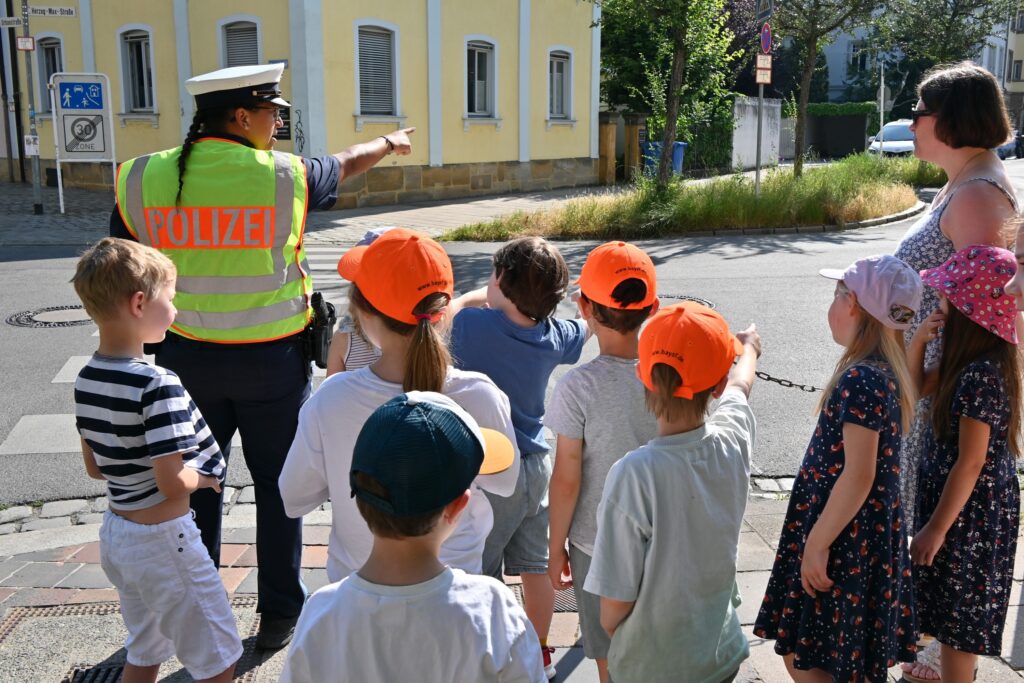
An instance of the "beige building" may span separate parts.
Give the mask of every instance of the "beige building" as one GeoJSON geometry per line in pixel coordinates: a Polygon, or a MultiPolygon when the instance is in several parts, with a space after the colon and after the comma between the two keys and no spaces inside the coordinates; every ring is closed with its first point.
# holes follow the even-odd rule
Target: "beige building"
{"type": "MultiPolygon", "coordinates": [[[[194,103],[183,87],[187,77],[231,65],[284,62],[283,93],[294,105],[277,148],[308,156],[324,155],[402,127],[416,126],[413,155],[388,158],[382,165],[344,185],[338,204],[344,207],[591,184],[597,181],[600,6],[584,0],[59,0],[64,12],[46,15],[58,0],[32,0],[30,31],[36,42],[35,52],[13,52],[9,30],[1,31],[4,85],[9,109],[5,134],[18,174],[23,136],[29,132],[28,88],[33,88],[43,167],[53,167],[55,154],[46,79],[54,72],[100,72],[109,76],[118,161],[181,144],[191,122],[194,103]],[[31,60],[34,74],[28,79],[25,59],[31,60]]],[[[68,185],[111,186],[110,164],[61,165],[68,185]]],[[[0,180],[8,176],[7,147],[0,143],[0,180]]]]}

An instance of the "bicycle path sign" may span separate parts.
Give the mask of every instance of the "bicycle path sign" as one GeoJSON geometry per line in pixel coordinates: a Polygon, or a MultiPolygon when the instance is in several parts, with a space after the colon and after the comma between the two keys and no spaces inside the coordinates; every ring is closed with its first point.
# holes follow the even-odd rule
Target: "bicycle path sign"
{"type": "Polygon", "coordinates": [[[110,108],[110,87],[106,75],[96,73],[88,74],[59,72],[51,76],[50,89],[58,160],[62,162],[114,162],[112,115],[110,108]]]}

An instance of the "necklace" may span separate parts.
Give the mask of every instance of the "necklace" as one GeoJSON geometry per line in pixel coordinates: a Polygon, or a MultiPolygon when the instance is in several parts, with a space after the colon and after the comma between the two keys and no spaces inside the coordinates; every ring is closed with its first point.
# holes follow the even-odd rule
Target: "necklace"
{"type": "Polygon", "coordinates": [[[946,194],[948,194],[953,188],[955,184],[963,174],[967,167],[977,158],[983,154],[989,153],[984,149],[977,152],[967,159],[967,160],[952,179],[946,184],[946,194]]]}

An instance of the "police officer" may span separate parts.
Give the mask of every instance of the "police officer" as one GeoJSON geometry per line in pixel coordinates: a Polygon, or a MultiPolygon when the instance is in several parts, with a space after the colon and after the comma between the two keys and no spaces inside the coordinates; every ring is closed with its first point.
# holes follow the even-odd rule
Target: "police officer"
{"type": "MultiPolygon", "coordinates": [[[[186,87],[197,103],[195,116],[183,146],[126,161],[118,170],[116,184],[117,205],[111,217],[110,235],[148,243],[172,258],[178,269],[175,322],[156,354],[157,363],[176,372],[203,414],[226,457],[236,428],[241,434],[245,459],[254,481],[257,515],[258,611],[262,614],[256,647],[275,650],[289,643],[306,595],[301,579],[301,521],[286,517],[277,482],[296,429],[299,408],[311,393],[310,364],[303,352],[300,335],[310,321],[311,280],[302,241],[306,211],[333,207],[340,181],[368,170],[388,154],[410,154],[410,127],[328,157],[309,159],[273,150],[282,107],[291,107],[279,90],[283,64],[226,68],[187,80],[186,87]]],[[[222,495],[207,488],[192,495],[191,503],[203,541],[219,566],[222,495]]]]}

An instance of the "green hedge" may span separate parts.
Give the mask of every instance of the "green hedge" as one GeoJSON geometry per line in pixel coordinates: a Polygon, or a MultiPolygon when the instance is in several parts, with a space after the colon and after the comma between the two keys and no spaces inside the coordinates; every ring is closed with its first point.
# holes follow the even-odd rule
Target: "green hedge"
{"type": "Polygon", "coordinates": [[[873,102],[846,102],[842,103],[826,102],[808,103],[807,113],[819,117],[827,117],[857,115],[871,115],[877,113],[877,103],[873,102]]]}

